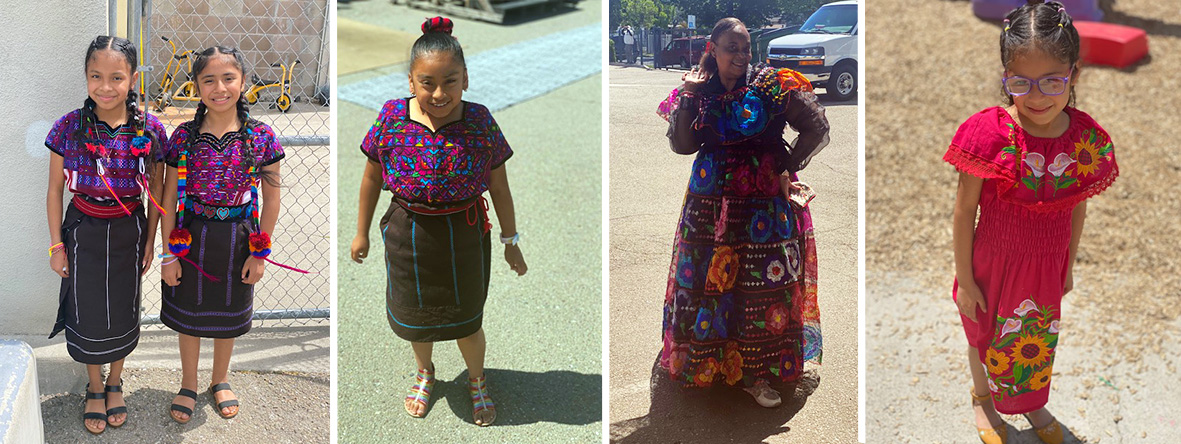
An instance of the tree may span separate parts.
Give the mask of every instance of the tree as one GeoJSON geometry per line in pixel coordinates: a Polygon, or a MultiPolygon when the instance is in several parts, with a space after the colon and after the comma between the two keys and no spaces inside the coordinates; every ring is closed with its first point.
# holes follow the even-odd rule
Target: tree
{"type": "Polygon", "coordinates": [[[698,27],[709,29],[719,20],[726,17],[735,17],[743,21],[749,29],[753,29],[765,26],[774,18],[785,17],[789,22],[794,20],[800,23],[823,4],[834,0],[674,0],[666,0],[671,4],[677,6],[686,14],[694,14],[697,18],[698,27]]]}
{"type": "Polygon", "coordinates": [[[664,27],[673,21],[673,8],[669,5],[652,0],[609,0],[609,25],[613,30],[623,24],[627,24],[635,28],[648,28],[654,26],[664,27]]]}

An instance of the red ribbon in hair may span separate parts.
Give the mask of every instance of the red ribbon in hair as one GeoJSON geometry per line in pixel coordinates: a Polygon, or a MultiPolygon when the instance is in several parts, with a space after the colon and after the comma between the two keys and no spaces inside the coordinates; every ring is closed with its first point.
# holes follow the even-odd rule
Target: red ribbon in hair
{"type": "Polygon", "coordinates": [[[441,16],[437,16],[432,18],[428,18],[421,26],[421,30],[425,34],[432,32],[441,32],[451,36],[453,28],[453,22],[449,19],[441,16]]]}
{"type": "Polygon", "coordinates": [[[713,46],[712,41],[707,41],[705,49],[705,52],[708,52],[712,50],[713,46]]]}

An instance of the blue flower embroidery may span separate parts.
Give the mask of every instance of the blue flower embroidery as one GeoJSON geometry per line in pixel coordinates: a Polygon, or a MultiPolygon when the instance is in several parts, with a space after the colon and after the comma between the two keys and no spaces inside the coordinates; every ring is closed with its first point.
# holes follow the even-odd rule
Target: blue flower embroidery
{"type": "Polygon", "coordinates": [[[770,238],[774,224],[771,216],[765,211],[760,211],[755,212],[751,220],[748,230],[750,237],[753,242],[762,243],[767,242],[770,238]]]}
{"type": "Polygon", "coordinates": [[[761,100],[752,90],[746,92],[741,101],[730,103],[730,110],[726,125],[729,130],[733,130],[745,136],[750,136],[762,132],[766,125],[768,120],[761,100]]]}
{"type": "Polygon", "coordinates": [[[701,194],[707,194],[713,191],[714,177],[714,163],[711,155],[701,155],[694,161],[693,171],[690,183],[690,191],[701,194]]]}
{"type": "Polygon", "coordinates": [[[713,336],[714,332],[713,325],[714,318],[711,311],[704,307],[700,307],[698,313],[697,318],[693,328],[695,335],[698,340],[704,340],[713,336]]]}
{"type": "Polygon", "coordinates": [[[687,288],[693,288],[694,275],[696,271],[692,262],[691,253],[684,249],[680,254],[677,267],[677,281],[680,286],[687,288]]]}
{"type": "Polygon", "coordinates": [[[786,239],[791,237],[794,230],[795,222],[795,218],[790,204],[781,196],[777,196],[774,200],[774,208],[775,228],[777,233],[781,238],[786,239]]]}

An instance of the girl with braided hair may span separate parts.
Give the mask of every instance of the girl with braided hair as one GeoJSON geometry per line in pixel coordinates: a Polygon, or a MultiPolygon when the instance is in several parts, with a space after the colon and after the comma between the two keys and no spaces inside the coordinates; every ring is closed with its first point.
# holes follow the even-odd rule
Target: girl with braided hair
{"type": "Polygon", "coordinates": [[[144,210],[143,194],[160,195],[162,182],[159,158],[167,132],[155,116],[140,112],[136,104],[137,52],[130,40],[100,35],[90,43],[85,58],[88,96],[83,107],[64,115],[53,126],[44,144],[52,151],[46,204],[51,241],[50,266],[62,279],[57,320],[50,337],[64,330],[69,354],[75,361],[86,364],[89,377],[83,419],[88,432],[101,434],[107,426],[120,427],[127,421],[127,408],[123,401],[121,376],[125,357],[138,345],[141,296],[140,278],[153,262],[152,250],[159,213],[154,205],[144,210]],[[107,380],[118,382],[111,386],[102,381],[102,364],[111,364],[107,380]],[[62,201],[65,189],[74,194],[63,215],[62,201]]]}
{"type": "Polygon", "coordinates": [[[251,330],[254,286],[263,276],[270,247],[270,234],[274,230],[280,207],[279,162],[285,155],[270,127],[250,117],[244,96],[245,60],[239,49],[216,45],[196,55],[191,76],[195,80],[201,100],[193,120],[177,126],[163,155],[167,165],[165,208],[176,209],[165,216],[161,229],[166,252],[162,264],[162,323],[178,332],[182,369],[181,389],[170,407],[170,416],[179,423],[188,423],[195,407],[200,338],[214,338],[214,361],[209,391],[222,418],[236,417],[240,406],[228,383],[228,368],[235,338],[251,330]]]}
{"type": "Polygon", "coordinates": [[[1042,441],[1057,444],[1064,438],[1060,423],[1046,410],[1059,331],[1062,298],[1074,287],[1072,271],[1086,215],[1086,199],[1100,193],[1113,183],[1118,173],[1111,140],[1106,131],[1086,113],[1073,107],[1080,68],[1078,33],[1063,5],[1057,2],[1032,1],[1008,14],[1000,37],[1000,52],[1003,71],[1000,84],[1007,107],[990,107],[968,118],[959,128],[943,158],[960,172],[953,224],[956,278],[952,291],[969,344],[969,365],[974,383],[972,391],[978,434],[984,443],[1004,443],[1008,429],[997,413],[1024,414],[1042,441]]]}
{"type": "Polygon", "coordinates": [[[488,426],[496,419],[484,372],[485,336],[482,328],[483,310],[488,291],[491,256],[490,227],[483,191],[491,194],[500,226],[505,260],[518,275],[525,275],[527,268],[518,244],[513,203],[504,164],[513,153],[486,106],[460,100],[469,83],[461,46],[451,34],[452,20],[436,16],[422,24],[423,34],[412,46],[408,81],[412,97],[388,100],[360,147],[369,159],[361,184],[357,231],[351,247],[352,259],[359,264],[369,254],[368,234],[381,188],[389,189],[394,197],[381,222],[388,282],[386,291],[387,321],[396,335],[411,342],[418,374],[404,402],[407,413],[415,417],[426,416],[435,379],[432,358],[433,342],[455,340],[467,365],[474,424],[488,426]]]}

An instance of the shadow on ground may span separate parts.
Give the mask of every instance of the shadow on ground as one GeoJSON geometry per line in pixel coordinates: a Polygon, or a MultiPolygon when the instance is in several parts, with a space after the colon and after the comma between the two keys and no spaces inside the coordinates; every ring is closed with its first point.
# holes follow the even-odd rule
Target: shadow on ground
{"type": "Polygon", "coordinates": [[[791,428],[786,425],[804,406],[819,384],[819,375],[807,370],[800,382],[790,386],[772,386],[785,395],[783,404],[775,408],[764,408],[755,403],[750,395],[739,389],[730,387],[714,387],[704,390],[682,389],[678,383],[669,379],[667,371],[659,367],[659,355],[652,366],[650,385],[650,406],[648,415],[612,423],[610,427],[610,442],[624,444],[636,444],[658,442],[698,442],[703,436],[724,437],[731,442],[762,442],[769,437],[788,432],[791,428]],[[790,392],[794,393],[789,399],[785,394],[790,392]]]}
{"type": "MultiPolygon", "coordinates": [[[[487,369],[485,373],[487,377],[491,396],[497,407],[497,416],[492,427],[530,424],[543,422],[573,425],[586,425],[600,422],[602,418],[602,376],[598,374],[585,374],[568,371],[529,372],[499,369],[487,369]]],[[[451,381],[437,380],[433,388],[427,417],[449,413],[434,409],[441,399],[447,398],[451,414],[472,425],[471,395],[468,390],[468,375],[465,369],[451,381]]],[[[396,394],[399,398],[405,394],[400,391],[396,394]]]]}

